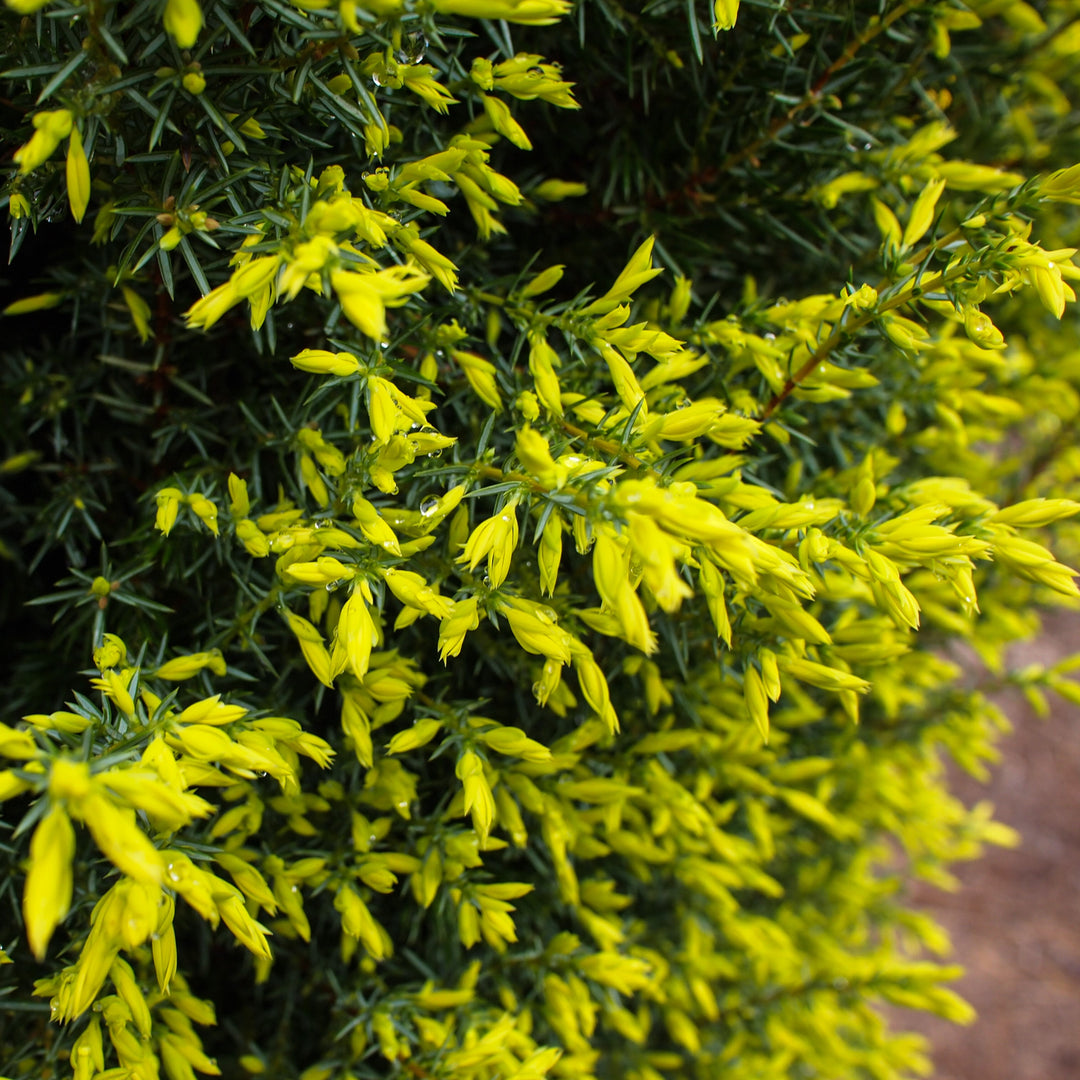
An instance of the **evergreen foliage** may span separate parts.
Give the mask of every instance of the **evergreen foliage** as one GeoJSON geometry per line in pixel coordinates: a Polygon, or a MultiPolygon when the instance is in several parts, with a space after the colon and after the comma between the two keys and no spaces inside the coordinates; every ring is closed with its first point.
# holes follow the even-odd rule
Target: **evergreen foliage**
{"type": "Polygon", "coordinates": [[[1071,284],[1080,184],[1077,0],[750,2],[571,0],[4,0],[2,114],[15,151],[2,176],[12,253],[0,347],[0,558],[5,704],[0,732],[0,1074],[11,1079],[188,1080],[197,1074],[299,1080],[657,1080],[664,1078],[891,1080],[928,1070],[921,1039],[890,1030],[875,1008],[885,1001],[968,1021],[943,932],[903,899],[911,876],[949,886],[949,865],[1014,834],[948,793],[944,760],[983,776],[1005,721],[986,695],[991,684],[1080,699],[1071,662],[1011,671],[1006,646],[1037,631],[1039,605],[1077,602],[1074,561],[1080,364],[1071,284]],[[974,689],[956,661],[964,644],[978,652],[992,683],[974,689]]]}

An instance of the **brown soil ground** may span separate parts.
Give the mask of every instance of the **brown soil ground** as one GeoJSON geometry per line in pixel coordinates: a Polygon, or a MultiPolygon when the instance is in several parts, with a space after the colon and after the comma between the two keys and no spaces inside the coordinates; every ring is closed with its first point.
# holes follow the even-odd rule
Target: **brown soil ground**
{"type": "MultiPolygon", "coordinates": [[[[954,788],[967,803],[990,799],[998,819],[1019,830],[1024,840],[1016,850],[991,849],[983,859],[957,868],[962,887],[955,894],[919,887],[915,901],[948,928],[954,944],[954,957],[968,972],[955,988],[975,1006],[980,1018],[967,1029],[907,1012],[893,1016],[898,1025],[923,1032],[932,1042],[937,1080],[1080,1080],[1080,709],[1054,697],[1050,717],[1039,720],[1018,693],[999,701],[1016,728],[1001,746],[1004,756],[988,786],[958,774],[954,788]]],[[[1080,615],[1056,614],[1046,619],[1044,638],[1016,650],[1016,663],[1053,663],[1080,650],[1080,615]]]]}

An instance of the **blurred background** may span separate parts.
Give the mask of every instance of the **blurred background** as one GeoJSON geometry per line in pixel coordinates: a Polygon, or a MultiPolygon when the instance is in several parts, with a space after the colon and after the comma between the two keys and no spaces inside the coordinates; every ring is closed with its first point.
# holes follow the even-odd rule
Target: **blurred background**
{"type": "MultiPolygon", "coordinates": [[[[1015,727],[1001,745],[1003,760],[994,768],[992,781],[984,786],[955,769],[953,788],[967,804],[987,799],[995,805],[997,819],[1020,831],[1023,843],[1016,849],[989,848],[984,858],[954,868],[962,886],[955,894],[920,886],[915,893],[916,902],[948,929],[954,944],[953,959],[968,970],[955,988],[978,1010],[978,1021],[963,1029],[931,1017],[903,1011],[894,1016],[907,1029],[920,1031],[932,1040],[936,1080],[1078,1080],[1080,1076],[1080,709],[1054,696],[1049,717],[1038,718],[1020,693],[1009,692],[997,699],[1015,727]]],[[[1045,617],[1043,638],[1013,649],[1015,664],[1052,663],[1080,651],[1080,614],[1057,612],[1045,617]]]]}

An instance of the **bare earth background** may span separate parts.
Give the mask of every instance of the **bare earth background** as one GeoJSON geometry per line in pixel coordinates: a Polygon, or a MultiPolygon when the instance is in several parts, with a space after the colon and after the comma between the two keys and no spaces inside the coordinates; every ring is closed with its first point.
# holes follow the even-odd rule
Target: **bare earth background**
{"type": "MultiPolygon", "coordinates": [[[[967,804],[988,798],[994,805],[997,819],[1021,831],[1023,844],[1015,850],[989,849],[984,858],[956,869],[963,887],[952,895],[924,886],[916,889],[915,901],[948,928],[954,944],[954,959],[968,969],[966,977],[954,987],[977,1008],[979,1019],[967,1029],[909,1012],[894,1016],[907,1029],[921,1031],[932,1040],[936,1080],[1080,1080],[1080,709],[1053,697],[1051,714],[1046,720],[1035,717],[1019,693],[999,700],[1016,729],[1001,745],[1004,757],[988,786],[957,773],[954,788],[967,804]]],[[[1080,614],[1059,612],[1045,619],[1045,636],[1014,651],[1016,663],[1050,663],[1080,651],[1080,614]]]]}

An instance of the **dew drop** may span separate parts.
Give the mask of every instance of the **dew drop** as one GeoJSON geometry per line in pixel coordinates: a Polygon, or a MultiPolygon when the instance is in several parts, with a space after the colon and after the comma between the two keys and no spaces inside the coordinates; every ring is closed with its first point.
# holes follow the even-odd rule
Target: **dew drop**
{"type": "Polygon", "coordinates": [[[440,501],[438,497],[434,496],[428,496],[420,502],[419,510],[421,515],[425,517],[429,517],[436,513],[440,501]]]}
{"type": "Polygon", "coordinates": [[[372,80],[375,85],[380,87],[384,85],[383,79],[379,72],[374,72],[372,75],[372,80]]]}
{"type": "Polygon", "coordinates": [[[541,682],[537,681],[532,684],[532,692],[537,701],[541,703],[544,693],[544,688],[541,682]]]}
{"type": "Polygon", "coordinates": [[[395,52],[395,58],[399,63],[411,65],[419,64],[424,58],[428,43],[426,37],[422,31],[417,30],[403,35],[400,48],[395,52]]]}

